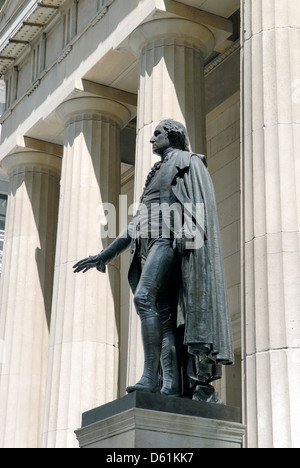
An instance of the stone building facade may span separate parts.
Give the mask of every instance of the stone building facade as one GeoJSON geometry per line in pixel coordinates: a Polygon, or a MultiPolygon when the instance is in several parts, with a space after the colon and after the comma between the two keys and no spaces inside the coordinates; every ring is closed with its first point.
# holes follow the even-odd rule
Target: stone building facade
{"type": "Polygon", "coordinates": [[[0,6],[0,77],[5,84],[5,99],[1,99],[0,194],[9,204],[1,212],[5,228],[0,300],[0,447],[78,447],[74,430],[80,427],[81,413],[124,395],[126,386],[140,376],[142,355],[138,320],[133,309],[127,279],[128,253],[109,266],[107,276],[91,271],[87,276],[74,276],[72,266],[76,261],[99,252],[108,243],[105,206],[115,206],[115,234],[130,217],[132,205],[140,196],[146,176],[155,161],[148,141],[158,121],[171,117],[186,124],[193,152],[206,153],[216,192],[232,321],[236,364],[227,369],[218,389],[224,403],[241,407],[243,422],[247,427],[246,448],[300,447],[300,259],[299,255],[300,195],[300,9],[295,0],[67,0],[8,0],[0,6]]]}

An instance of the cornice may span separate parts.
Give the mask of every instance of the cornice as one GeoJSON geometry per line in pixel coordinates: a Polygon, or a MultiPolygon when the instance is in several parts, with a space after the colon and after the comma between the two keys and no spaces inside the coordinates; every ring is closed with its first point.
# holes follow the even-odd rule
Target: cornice
{"type": "Polygon", "coordinates": [[[222,53],[220,54],[207,64],[205,68],[205,76],[207,76],[211,73],[219,66],[236,52],[240,50],[240,41],[239,39],[235,42],[222,53]]]}
{"type": "Polygon", "coordinates": [[[38,1],[34,0],[30,0],[16,10],[16,11],[7,22],[1,33],[0,44],[0,76],[4,74],[25,51],[30,44],[40,33],[43,29],[53,18],[57,13],[58,9],[62,6],[65,0],[42,0],[38,1]]]}

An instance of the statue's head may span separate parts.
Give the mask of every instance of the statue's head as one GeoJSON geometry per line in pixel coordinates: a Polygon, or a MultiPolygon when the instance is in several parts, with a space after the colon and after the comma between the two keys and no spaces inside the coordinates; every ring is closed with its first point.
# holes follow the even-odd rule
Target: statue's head
{"type": "Polygon", "coordinates": [[[175,121],[171,119],[169,119],[162,121],[161,124],[168,134],[171,145],[171,146],[178,147],[184,151],[190,151],[187,131],[184,125],[179,122],[175,121]]]}
{"type": "Polygon", "coordinates": [[[171,119],[167,119],[162,121],[156,128],[153,136],[150,141],[153,145],[153,152],[161,155],[168,147],[180,149],[184,151],[190,151],[189,147],[189,143],[187,131],[183,124],[180,123],[171,119]]]}

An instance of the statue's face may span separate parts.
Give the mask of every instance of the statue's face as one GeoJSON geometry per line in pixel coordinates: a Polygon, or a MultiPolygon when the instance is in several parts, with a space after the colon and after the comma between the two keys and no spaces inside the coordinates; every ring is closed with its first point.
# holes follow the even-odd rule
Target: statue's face
{"type": "Polygon", "coordinates": [[[164,151],[170,147],[170,142],[169,138],[168,133],[160,123],[156,128],[152,137],[150,141],[153,147],[153,153],[160,155],[162,155],[164,151]]]}

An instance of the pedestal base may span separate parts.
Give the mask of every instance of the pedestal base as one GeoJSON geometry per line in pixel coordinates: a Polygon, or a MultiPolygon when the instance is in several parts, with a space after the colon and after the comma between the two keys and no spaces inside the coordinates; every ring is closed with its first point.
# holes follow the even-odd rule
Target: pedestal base
{"type": "Polygon", "coordinates": [[[159,395],[140,392],[135,392],[118,400],[83,414],[82,421],[82,428],[75,432],[81,448],[205,448],[242,448],[243,438],[245,431],[245,427],[239,423],[239,410],[228,406],[202,403],[178,398],[172,398],[159,395]]]}

